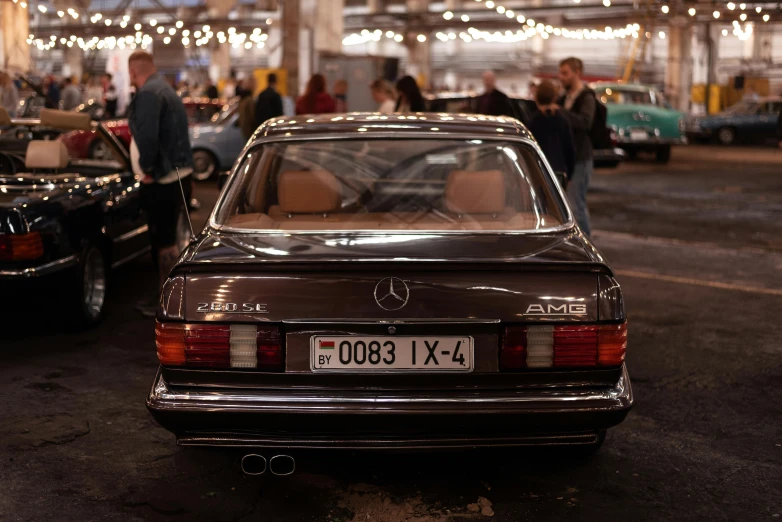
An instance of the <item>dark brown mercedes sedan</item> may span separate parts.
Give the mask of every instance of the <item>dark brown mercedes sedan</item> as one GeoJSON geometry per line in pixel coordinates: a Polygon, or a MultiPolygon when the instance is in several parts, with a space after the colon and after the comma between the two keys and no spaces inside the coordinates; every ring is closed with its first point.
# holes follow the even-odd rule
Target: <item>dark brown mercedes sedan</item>
{"type": "Polygon", "coordinates": [[[157,316],[156,343],[160,366],[146,404],[158,422],[176,435],[179,445],[279,448],[404,449],[570,444],[592,449],[602,444],[607,429],[623,421],[634,401],[624,360],[628,332],[621,290],[604,258],[576,226],[562,191],[530,133],[516,120],[468,115],[422,113],[405,115],[352,114],[274,119],[258,129],[236,164],[205,229],[184,252],[164,287],[157,316]]]}

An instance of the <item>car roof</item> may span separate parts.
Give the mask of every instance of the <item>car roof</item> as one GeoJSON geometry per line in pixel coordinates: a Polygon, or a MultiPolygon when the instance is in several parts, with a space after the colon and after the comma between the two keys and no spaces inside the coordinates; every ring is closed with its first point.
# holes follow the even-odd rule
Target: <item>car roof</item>
{"type": "Polygon", "coordinates": [[[407,133],[419,135],[423,132],[431,132],[433,138],[437,133],[446,134],[450,133],[469,134],[476,138],[503,135],[532,139],[531,135],[521,122],[509,117],[497,117],[472,114],[426,113],[398,113],[397,114],[361,113],[305,115],[272,119],[264,123],[255,133],[254,139],[267,138],[282,138],[307,135],[332,135],[336,138],[348,133],[361,136],[386,135],[391,132],[403,137],[407,133]]]}

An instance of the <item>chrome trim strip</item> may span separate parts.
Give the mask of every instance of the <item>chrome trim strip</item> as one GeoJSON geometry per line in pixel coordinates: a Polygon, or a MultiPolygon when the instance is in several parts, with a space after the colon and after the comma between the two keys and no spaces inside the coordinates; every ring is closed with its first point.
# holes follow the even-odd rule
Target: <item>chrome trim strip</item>
{"type": "Polygon", "coordinates": [[[554,446],[566,446],[595,444],[600,439],[597,432],[587,433],[518,436],[513,437],[478,438],[472,437],[460,438],[456,437],[423,439],[419,438],[397,437],[386,439],[372,438],[360,439],[338,438],[318,439],[309,437],[293,438],[255,436],[245,433],[238,434],[222,433],[212,435],[193,433],[187,433],[177,438],[177,445],[184,446],[270,448],[278,447],[290,449],[351,449],[362,448],[375,450],[412,449],[472,449],[478,447],[554,446]]]}
{"type": "Polygon", "coordinates": [[[385,234],[389,233],[400,234],[427,234],[472,235],[479,234],[510,235],[546,234],[568,230],[576,226],[575,219],[563,189],[555,180],[552,168],[536,141],[525,137],[515,136],[509,134],[500,136],[492,135],[479,136],[462,132],[439,132],[433,137],[432,132],[420,131],[399,133],[385,132],[362,133],[355,131],[340,133],[338,138],[331,134],[319,134],[285,137],[276,136],[261,138],[247,144],[234,165],[207,222],[207,227],[216,231],[236,233],[274,235],[288,236],[293,235],[314,235],[356,233],[385,234]],[[397,140],[412,138],[439,139],[442,137],[456,139],[479,139],[487,141],[516,142],[523,143],[533,148],[547,168],[555,190],[559,194],[566,213],[565,222],[557,226],[525,231],[489,230],[461,231],[423,230],[370,230],[366,229],[344,230],[296,230],[252,229],[233,227],[216,223],[216,216],[225,202],[233,184],[237,178],[236,173],[248,150],[267,143],[330,140],[335,141],[354,138],[369,139],[393,139],[397,140]]]}
{"type": "Polygon", "coordinates": [[[112,263],[111,268],[113,269],[118,267],[137,258],[151,251],[151,246],[147,245],[142,249],[122,259],[112,263]]]}
{"type": "Polygon", "coordinates": [[[315,324],[361,325],[375,325],[380,324],[387,325],[410,324],[422,325],[433,324],[497,324],[501,322],[500,319],[474,319],[452,318],[406,318],[390,319],[386,318],[370,319],[363,319],[359,320],[348,318],[331,318],[327,319],[283,319],[281,322],[285,324],[315,324]]]}
{"type": "Polygon", "coordinates": [[[42,276],[47,274],[65,269],[75,265],[78,263],[78,256],[74,254],[36,267],[14,270],[0,270],[0,278],[21,278],[42,276]]]}
{"type": "Polygon", "coordinates": [[[147,224],[125,233],[111,240],[115,243],[122,242],[147,232],[149,228],[147,224]]]}
{"type": "Polygon", "coordinates": [[[419,413],[429,411],[441,413],[452,411],[467,413],[469,408],[485,410],[494,407],[502,410],[535,412],[578,411],[616,411],[630,408],[634,400],[627,370],[623,364],[621,376],[613,387],[605,389],[586,388],[575,389],[536,390],[466,393],[455,391],[447,398],[428,396],[423,392],[416,395],[394,396],[391,391],[379,390],[365,393],[361,396],[347,395],[336,390],[332,393],[272,393],[260,390],[256,392],[222,389],[218,391],[188,388],[180,391],[169,389],[159,369],[147,400],[147,405],[150,409],[163,412],[250,412],[273,413],[278,412],[293,413],[370,413],[374,412],[401,413],[412,410],[419,413]]]}

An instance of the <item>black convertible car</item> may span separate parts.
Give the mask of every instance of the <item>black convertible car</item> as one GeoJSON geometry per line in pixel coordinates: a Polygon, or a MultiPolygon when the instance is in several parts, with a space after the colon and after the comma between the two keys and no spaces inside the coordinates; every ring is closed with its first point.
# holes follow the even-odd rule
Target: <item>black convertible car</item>
{"type": "Polygon", "coordinates": [[[0,125],[13,139],[0,140],[0,282],[5,296],[28,292],[37,278],[59,278],[66,288],[63,298],[69,303],[62,308],[72,314],[75,321],[87,325],[97,322],[103,315],[109,270],[149,251],[146,218],[140,206],[139,181],[131,170],[128,154],[116,138],[104,125],[91,122],[89,114],[43,109],[39,119],[11,120],[4,109],[0,109],[0,125]],[[60,140],[29,139],[39,127],[61,131],[95,129],[114,155],[112,160],[71,160],[64,144],[60,140]]]}

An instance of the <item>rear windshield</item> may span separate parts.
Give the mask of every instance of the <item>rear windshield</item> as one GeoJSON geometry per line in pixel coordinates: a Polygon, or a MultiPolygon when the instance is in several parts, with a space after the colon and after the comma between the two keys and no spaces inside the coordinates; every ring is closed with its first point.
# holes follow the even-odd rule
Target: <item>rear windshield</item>
{"type": "Polygon", "coordinates": [[[243,159],[216,213],[216,223],[234,228],[293,231],[362,230],[501,231],[529,231],[554,227],[564,223],[566,212],[559,194],[537,151],[525,143],[481,140],[392,139],[270,142],[250,150],[243,159]]]}

